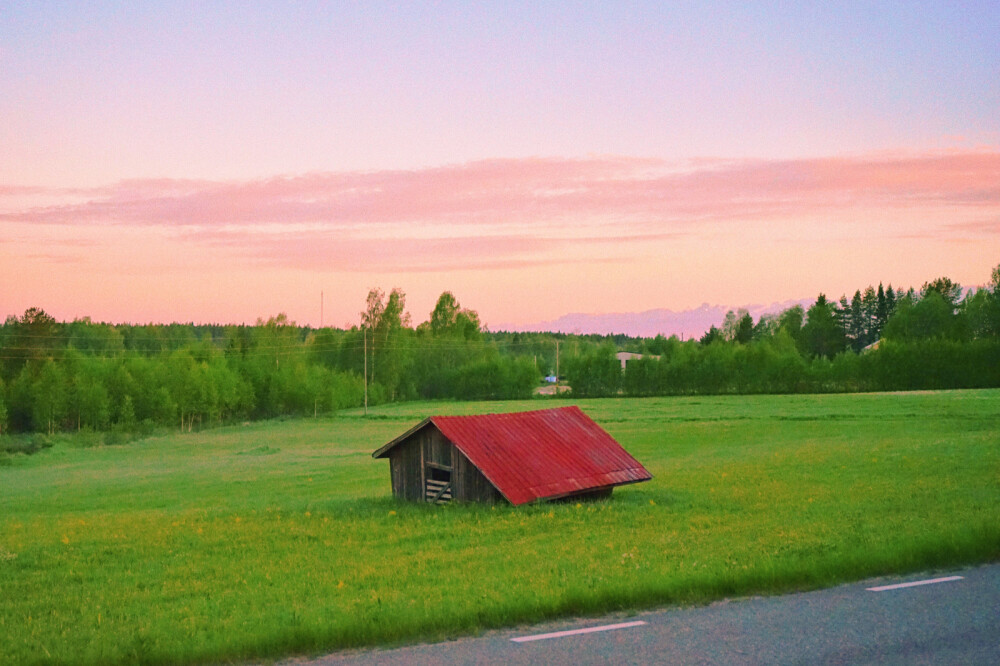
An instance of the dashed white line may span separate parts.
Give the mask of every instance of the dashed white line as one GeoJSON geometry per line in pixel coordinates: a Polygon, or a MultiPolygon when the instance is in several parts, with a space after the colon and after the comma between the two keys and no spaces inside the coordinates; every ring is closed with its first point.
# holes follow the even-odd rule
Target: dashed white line
{"type": "Polygon", "coordinates": [[[511,641],[520,643],[562,637],[634,627],[648,624],[644,621],[633,621],[624,623],[605,625],[580,629],[555,632],[519,637],[510,639],[511,641]]]}
{"type": "Polygon", "coordinates": [[[883,586],[867,588],[867,591],[880,592],[905,588],[962,580],[963,576],[950,576],[939,578],[922,580],[883,586]]]}

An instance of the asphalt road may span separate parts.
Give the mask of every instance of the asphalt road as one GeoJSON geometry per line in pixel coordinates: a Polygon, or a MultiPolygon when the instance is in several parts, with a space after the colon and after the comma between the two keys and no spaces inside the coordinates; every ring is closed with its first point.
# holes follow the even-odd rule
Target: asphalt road
{"type": "Polygon", "coordinates": [[[288,664],[316,666],[354,664],[742,664],[1000,664],[1000,564],[955,571],[866,581],[825,590],[776,597],[739,599],[691,609],[669,609],[632,615],[570,621],[489,633],[479,637],[389,650],[374,650],[339,653],[312,660],[296,660],[288,664]],[[961,579],[873,592],[868,588],[961,575],[961,579]],[[587,630],[591,632],[547,637],[547,633],[587,630]],[[624,626],[594,631],[610,624],[624,626]]]}

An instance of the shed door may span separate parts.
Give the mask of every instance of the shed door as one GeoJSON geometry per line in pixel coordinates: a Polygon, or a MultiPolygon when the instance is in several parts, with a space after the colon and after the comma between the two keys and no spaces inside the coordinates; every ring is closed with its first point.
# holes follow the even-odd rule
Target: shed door
{"type": "Polygon", "coordinates": [[[452,457],[453,445],[437,431],[431,430],[428,437],[423,441],[424,479],[424,495],[425,501],[439,504],[449,502],[453,496],[452,484],[453,474],[453,462],[452,457]]]}

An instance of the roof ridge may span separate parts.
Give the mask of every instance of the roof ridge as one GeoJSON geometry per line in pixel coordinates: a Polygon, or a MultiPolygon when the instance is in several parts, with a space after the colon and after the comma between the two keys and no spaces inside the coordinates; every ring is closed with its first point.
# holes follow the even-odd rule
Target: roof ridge
{"type": "Polygon", "coordinates": [[[579,406],[574,404],[555,407],[528,410],[512,412],[490,412],[478,414],[455,414],[449,415],[445,414],[439,415],[433,415],[427,418],[432,421],[436,419],[463,419],[478,418],[496,416],[515,417],[523,415],[564,410],[574,410],[582,412],[579,406]]]}

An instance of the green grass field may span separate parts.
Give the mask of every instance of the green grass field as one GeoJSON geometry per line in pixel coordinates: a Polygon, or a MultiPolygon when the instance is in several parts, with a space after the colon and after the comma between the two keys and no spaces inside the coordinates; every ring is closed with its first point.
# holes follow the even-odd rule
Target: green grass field
{"type": "Polygon", "coordinates": [[[0,660],[6,663],[177,663],[249,660],[466,634],[489,628],[564,616],[672,604],[702,603],[722,597],[812,588],[869,576],[993,561],[1000,555],[1000,390],[901,394],[610,399],[577,403],[654,473],[652,482],[619,488],[610,501],[509,507],[400,505],[391,499],[387,462],[371,460],[370,452],[428,415],[554,407],[566,402],[464,403],[411,403],[376,409],[368,420],[355,412],[318,420],[278,421],[142,440],[125,446],[78,448],[71,438],[0,469],[0,660]]]}

